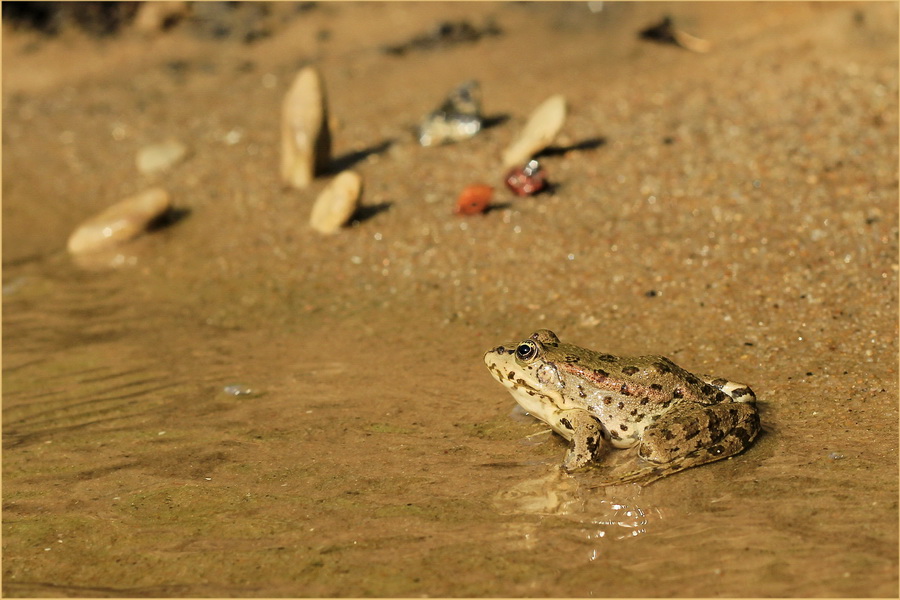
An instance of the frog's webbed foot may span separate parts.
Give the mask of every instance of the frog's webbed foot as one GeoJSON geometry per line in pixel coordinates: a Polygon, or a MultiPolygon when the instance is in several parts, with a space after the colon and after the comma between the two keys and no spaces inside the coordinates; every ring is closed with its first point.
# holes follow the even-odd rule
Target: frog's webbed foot
{"type": "Polygon", "coordinates": [[[571,411],[571,414],[561,419],[561,423],[573,432],[572,440],[573,444],[566,455],[562,468],[570,473],[588,466],[599,457],[602,450],[602,427],[598,421],[585,411],[571,411]]]}
{"type": "Polygon", "coordinates": [[[594,484],[592,487],[601,487],[630,484],[636,484],[643,486],[658,480],[669,475],[688,468],[691,465],[677,464],[669,464],[667,465],[648,465],[594,484]]]}

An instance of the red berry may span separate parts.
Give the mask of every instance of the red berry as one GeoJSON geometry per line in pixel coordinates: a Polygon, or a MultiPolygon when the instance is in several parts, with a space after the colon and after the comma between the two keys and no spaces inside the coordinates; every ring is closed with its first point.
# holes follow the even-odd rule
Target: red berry
{"type": "Polygon", "coordinates": [[[474,184],[466,187],[462,192],[458,198],[454,212],[460,215],[471,215],[484,213],[489,207],[493,194],[493,187],[485,184],[474,184]]]}

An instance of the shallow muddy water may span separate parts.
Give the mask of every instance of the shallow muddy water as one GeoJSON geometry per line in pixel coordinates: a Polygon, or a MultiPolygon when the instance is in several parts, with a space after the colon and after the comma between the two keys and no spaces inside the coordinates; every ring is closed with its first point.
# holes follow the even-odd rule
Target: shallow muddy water
{"type": "Polygon", "coordinates": [[[44,39],[19,30],[4,36],[3,255],[3,592],[9,596],[894,596],[898,595],[898,411],[897,4],[614,5],[592,14],[584,4],[366,4],[320,4],[284,19],[260,42],[202,38],[183,25],[152,39],[126,34],[97,41],[70,34],[44,39]],[[747,382],[758,396],[764,432],[747,453],[687,471],[646,486],[595,487],[603,469],[569,476],[559,470],[567,445],[521,411],[482,364],[483,351],[546,326],[570,342],[616,354],[663,353],[690,370],[747,382]],[[297,67],[310,60],[322,68],[336,118],[335,152],[366,181],[362,218],[333,238],[308,228],[309,209],[324,180],[303,192],[283,190],[277,179],[278,103],[297,67]],[[67,257],[65,239],[78,223],[111,203],[154,184],[168,188],[183,218],[120,248],[116,268],[67,257]],[[534,198],[518,199],[502,190],[499,154],[539,101],[564,92],[572,108],[557,149],[543,157],[555,189],[534,198]],[[454,86],[472,76],[481,81],[487,113],[506,117],[471,140],[439,148],[419,148],[410,130],[454,86]],[[395,56],[382,51],[451,18],[495,23],[502,33],[477,41],[395,56]],[[635,33],[667,14],[716,45],[707,55],[641,40],[635,33]],[[141,176],[133,164],[138,148],[172,137],[191,146],[189,157],[163,175],[141,176]],[[495,183],[498,207],[483,216],[460,218],[451,212],[461,187],[480,180],[495,183]],[[61,56],[81,56],[76,70],[59,67],[61,56]]]}

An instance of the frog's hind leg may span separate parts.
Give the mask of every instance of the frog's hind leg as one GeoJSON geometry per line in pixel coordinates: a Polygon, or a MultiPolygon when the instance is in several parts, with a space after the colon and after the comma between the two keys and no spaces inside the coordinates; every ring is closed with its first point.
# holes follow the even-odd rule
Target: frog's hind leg
{"type": "Polygon", "coordinates": [[[709,406],[687,405],[664,416],[645,430],[639,452],[639,457],[648,464],[603,483],[599,486],[633,483],[644,485],[691,467],[697,466],[732,456],[747,448],[759,432],[760,424],[756,407],[749,403],[730,402],[709,406]]]}
{"type": "Polygon", "coordinates": [[[756,401],[755,393],[745,384],[733,382],[726,379],[705,375],[699,375],[700,379],[706,383],[720,390],[728,395],[736,402],[749,403],[754,404],[756,401]]]}

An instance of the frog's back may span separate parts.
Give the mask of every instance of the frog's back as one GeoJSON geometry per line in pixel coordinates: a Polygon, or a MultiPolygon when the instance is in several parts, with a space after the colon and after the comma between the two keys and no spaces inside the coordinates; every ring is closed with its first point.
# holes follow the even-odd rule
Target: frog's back
{"type": "MultiPolygon", "coordinates": [[[[580,360],[569,362],[570,373],[584,378],[588,383],[597,388],[616,392],[616,396],[629,396],[639,399],[644,406],[649,404],[649,408],[660,406],[668,407],[672,402],[684,401],[707,405],[731,400],[728,395],[661,355],[618,356],[578,348],[581,353],[580,360]]],[[[566,350],[560,344],[560,350],[566,350]]]]}

